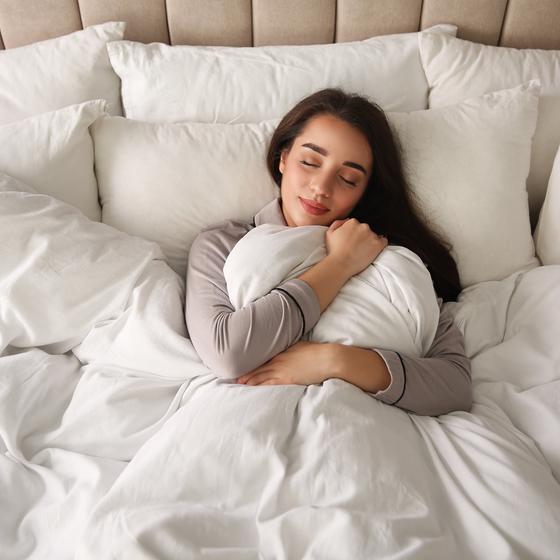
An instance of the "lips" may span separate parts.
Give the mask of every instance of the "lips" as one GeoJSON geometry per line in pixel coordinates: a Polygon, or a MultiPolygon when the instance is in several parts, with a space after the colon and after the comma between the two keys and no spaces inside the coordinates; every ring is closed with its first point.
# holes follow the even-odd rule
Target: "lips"
{"type": "Polygon", "coordinates": [[[310,214],[315,215],[320,215],[324,214],[329,211],[329,209],[320,204],[314,202],[303,198],[299,198],[300,203],[305,211],[310,214]]]}

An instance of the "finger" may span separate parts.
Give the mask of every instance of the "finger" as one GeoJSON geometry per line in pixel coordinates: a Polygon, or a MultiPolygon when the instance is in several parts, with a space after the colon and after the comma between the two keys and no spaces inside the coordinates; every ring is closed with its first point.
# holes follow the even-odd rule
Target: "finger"
{"type": "Polygon", "coordinates": [[[269,372],[264,372],[253,376],[246,382],[246,385],[258,385],[265,381],[267,381],[271,379],[270,374],[269,372]]]}
{"type": "Polygon", "coordinates": [[[251,372],[243,375],[237,378],[237,383],[245,383],[255,375],[262,372],[259,370],[254,370],[251,372]]]}
{"type": "Polygon", "coordinates": [[[348,219],[343,219],[345,220],[335,220],[331,225],[329,228],[331,231],[334,231],[343,225],[348,219]]]}

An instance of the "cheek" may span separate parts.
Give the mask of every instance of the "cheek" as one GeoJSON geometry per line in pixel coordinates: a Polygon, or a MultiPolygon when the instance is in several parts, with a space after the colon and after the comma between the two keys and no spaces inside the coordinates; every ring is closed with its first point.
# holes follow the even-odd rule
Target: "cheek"
{"type": "Polygon", "coordinates": [[[305,173],[297,166],[291,165],[287,165],[282,176],[281,186],[283,190],[292,192],[302,185],[305,178],[305,173]]]}
{"type": "Polygon", "coordinates": [[[365,191],[365,187],[364,189],[359,189],[359,192],[351,191],[347,191],[344,195],[340,197],[338,201],[340,206],[340,212],[347,215],[351,213],[362,197],[365,191]]]}
{"type": "Polygon", "coordinates": [[[362,196],[365,191],[365,188],[357,188],[353,189],[348,189],[341,198],[341,202],[348,207],[352,208],[358,203],[362,196]]]}

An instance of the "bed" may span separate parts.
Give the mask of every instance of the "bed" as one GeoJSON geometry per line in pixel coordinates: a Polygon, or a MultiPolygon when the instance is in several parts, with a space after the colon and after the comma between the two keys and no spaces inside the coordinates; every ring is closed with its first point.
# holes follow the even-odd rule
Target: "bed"
{"type": "Polygon", "coordinates": [[[1,560],[30,559],[397,559],[554,559],[560,556],[560,57],[560,4],[554,0],[229,0],[197,1],[1,0],[0,5],[0,540],[1,560]],[[452,240],[463,288],[458,301],[445,303],[463,334],[472,369],[472,410],[420,415],[383,402],[340,378],[315,385],[244,386],[206,368],[190,342],[184,318],[185,276],[189,248],[200,229],[229,218],[247,221],[278,192],[263,164],[265,145],[280,117],[301,97],[324,87],[341,87],[367,95],[385,109],[399,140],[411,185],[433,223],[452,240]]]}

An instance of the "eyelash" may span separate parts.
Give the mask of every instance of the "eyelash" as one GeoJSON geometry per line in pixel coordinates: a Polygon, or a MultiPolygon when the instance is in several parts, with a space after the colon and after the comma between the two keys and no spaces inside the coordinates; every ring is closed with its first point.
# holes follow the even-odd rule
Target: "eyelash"
{"type": "MultiPolygon", "coordinates": [[[[303,165],[311,167],[318,167],[318,165],[315,165],[308,162],[304,160],[302,160],[299,162],[303,165]]],[[[345,182],[348,185],[354,187],[356,186],[356,183],[354,182],[349,181],[340,176],[340,177],[344,183],[345,182]]]]}

